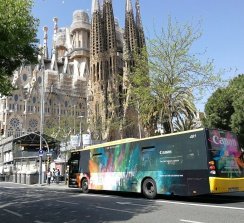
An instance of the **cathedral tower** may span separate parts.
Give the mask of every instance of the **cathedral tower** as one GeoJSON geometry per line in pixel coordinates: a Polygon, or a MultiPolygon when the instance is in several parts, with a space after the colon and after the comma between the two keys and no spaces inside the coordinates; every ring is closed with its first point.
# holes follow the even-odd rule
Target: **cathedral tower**
{"type": "Polygon", "coordinates": [[[95,139],[106,140],[120,138],[118,131],[119,127],[119,117],[122,110],[122,79],[123,73],[122,56],[118,52],[117,42],[118,40],[112,4],[112,0],[104,0],[102,9],[100,9],[99,0],[93,0],[92,13],[91,38],[90,41],[91,45],[90,50],[90,76],[88,86],[88,120],[91,132],[95,139]]]}
{"type": "MultiPolygon", "coordinates": [[[[126,0],[125,27],[124,31],[118,29],[118,24],[115,20],[113,12],[112,0],[104,0],[101,9],[99,4],[99,0],[93,0],[92,5],[92,15],[90,39],[90,73],[88,83],[88,117],[89,129],[95,139],[106,140],[114,140],[123,137],[129,137],[138,136],[138,134],[130,134],[135,130],[135,126],[130,126],[130,131],[127,131],[127,125],[121,124],[125,119],[126,113],[133,113],[133,122],[138,119],[137,112],[129,109],[128,105],[130,96],[129,89],[129,76],[134,65],[134,61],[133,57],[134,53],[138,53],[140,48],[144,46],[145,42],[143,30],[141,22],[139,0],[136,1],[136,22],[135,20],[131,0],[126,0]]],[[[135,125],[138,126],[137,120],[135,125]]],[[[128,118],[126,122],[130,120],[128,118]]]]}
{"type": "Polygon", "coordinates": [[[123,84],[124,96],[125,94],[124,101],[123,120],[122,125],[123,133],[123,137],[141,137],[141,129],[139,123],[138,105],[135,104],[135,100],[132,100],[133,96],[131,90],[130,76],[132,75],[132,70],[135,65],[135,61],[134,56],[136,54],[141,53],[141,49],[145,46],[145,41],[140,12],[139,0],[136,0],[136,19],[135,21],[131,0],[126,0],[125,19],[124,45],[123,57],[124,63],[123,84]]]}
{"type": "Polygon", "coordinates": [[[102,14],[100,9],[99,0],[93,0],[92,5],[93,3],[92,10],[92,17],[90,35],[90,73],[88,83],[88,117],[89,129],[95,139],[102,139],[102,132],[104,132],[105,128],[104,124],[106,119],[107,109],[107,93],[106,95],[107,83],[105,77],[104,66],[106,67],[105,63],[104,52],[104,43],[105,45],[104,36],[104,31],[103,27],[102,14]]]}
{"type": "Polygon", "coordinates": [[[141,49],[146,46],[144,33],[143,28],[141,17],[140,7],[139,0],[136,0],[136,21],[137,33],[138,43],[139,53],[141,49]]]}

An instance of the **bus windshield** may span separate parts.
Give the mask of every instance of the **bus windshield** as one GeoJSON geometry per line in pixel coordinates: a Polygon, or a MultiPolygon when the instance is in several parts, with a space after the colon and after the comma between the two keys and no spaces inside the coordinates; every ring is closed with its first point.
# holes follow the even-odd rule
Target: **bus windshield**
{"type": "Polygon", "coordinates": [[[209,155],[210,161],[214,161],[216,170],[215,172],[217,177],[230,177],[228,178],[243,177],[244,175],[244,171],[243,152],[240,148],[238,144],[237,136],[234,133],[226,131],[216,130],[209,130],[209,134],[208,138],[209,144],[209,155]]]}

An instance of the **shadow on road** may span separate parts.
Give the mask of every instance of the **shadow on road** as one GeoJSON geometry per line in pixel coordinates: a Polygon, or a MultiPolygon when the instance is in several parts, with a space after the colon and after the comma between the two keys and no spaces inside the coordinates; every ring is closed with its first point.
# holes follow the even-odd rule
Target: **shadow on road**
{"type": "Polygon", "coordinates": [[[68,223],[74,223],[79,222],[83,223],[123,222],[121,221],[142,222],[138,218],[147,214],[157,214],[159,210],[161,215],[167,215],[169,209],[155,201],[161,200],[168,201],[177,201],[189,203],[225,204],[238,203],[244,202],[244,193],[236,193],[216,195],[206,195],[191,197],[166,196],[160,195],[154,200],[149,200],[145,198],[140,194],[136,193],[114,192],[108,191],[92,191],[86,196],[79,196],[83,193],[78,189],[72,189],[66,188],[57,190],[45,187],[20,187],[18,188],[0,187],[0,222],[17,223],[30,223],[28,222],[37,223],[51,223],[59,223],[63,222],[68,223]]]}
{"type": "Polygon", "coordinates": [[[40,188],[5,188],[1,191],[4,192],[0,194],[1,199],[0,206],[0,222],[17,223],[30,223],[28,222],[37,223],[63,223],[61,222],[70,223],[93,223],[129,221],[142,214],[152,213],[158,210],[159,206],[154,206],[152,201],[147,200],[143,201],[143,204],[139,201],[132,204],[126,200],[121,199],[121,197],[134,197],[139,198],[138,194],[102,192],[92,191],[90,195],[96,195],[100,194],[104,196],[77,196],[81,193],[77,190],[56,190],[40,188]],[[105,195],[114,195],[110,197],[105,197],[105,195]]]}

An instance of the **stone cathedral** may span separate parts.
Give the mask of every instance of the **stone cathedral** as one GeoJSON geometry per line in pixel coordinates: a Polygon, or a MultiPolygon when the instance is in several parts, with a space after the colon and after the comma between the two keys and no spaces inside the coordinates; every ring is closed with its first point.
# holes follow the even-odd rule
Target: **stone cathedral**
{"type": "Polygon", "coordinates": [[[121,28],[114,16],[112,0],[103,0],[102,4],[97,0],[92,0],[91,19],[87,12],[80,10],[74,11],[72,24],[68,27],[59,27],[57,18],[53,19],[54,24],[51,50],[48,47],[48,27],[43,27],[44,35],[42,47],[42,54],[39,59],[40,63],[36,65],[22,67],[14,73],[12,82],[16,89],[11,96],[0,98],[0,126],[4,131],[5,138],[12,135],[17,137],[25,133],[39,131],[40,127],[41,91],[42,81],[44,85],[44,127],[59,123],[62,117],[69,116],[69,123],[72,134],[79,133],[76,128],[82,118],[82,125],[86,123],[87,128],[82,130],[88,131],[94,140],[109,141],[129,137],[139,137],[139,127],[137,110],[129,105],[130,95],[128,95],[129,81],[129,76],[134,65],[133,56],[135,52],[139,53],[141,48],[145,47],[145,41],[140,12],[139,0],[135,0],[135,11],[131,0],[125,0],[125,27],[121,28]]]}
{"type": "Polygon", "coordinates": [[[130,97],[127,94],[128,83],[128,79],[134,63],[133,58],[133,54],[140,51],[145,45],[145,39],[141,20],[139,0],[136,0],[136,16],[134,16],[132,4],[131,0],[126,0],[125,15],[125,27],[122,31],[114,17],[113,11],[112,0],[104,0],[102,7],[99,4],[99,0],[93,0],[92,13],[90,36],[90,72],[88,84],[88,118],[89,128],[94,138],[111,141],[111,140],[129,137],[139,137],[137,110],[128,106],[130,97]]]}

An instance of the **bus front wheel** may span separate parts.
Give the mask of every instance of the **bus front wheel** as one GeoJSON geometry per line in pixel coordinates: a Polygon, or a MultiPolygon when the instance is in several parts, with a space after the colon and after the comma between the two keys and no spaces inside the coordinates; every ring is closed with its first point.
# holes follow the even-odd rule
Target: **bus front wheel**
{"type": "Polygon", "coordinates": [[[151,199],[155,198],[157,194],[157,190],[155,181],[153,179],[149,178],[148,178],[144,180],[142,186],[142,190],[143,194],[146,198],[151,199]]]}
{"type": "Polygon", "coordinates": [[[83,193],[88,193],[89,191],[88,186],[88,182],[87,178],[83,178],[81,184],[81,188],[83,193]]]}

